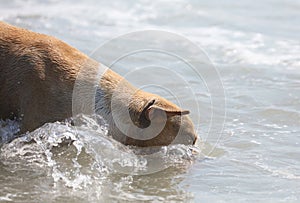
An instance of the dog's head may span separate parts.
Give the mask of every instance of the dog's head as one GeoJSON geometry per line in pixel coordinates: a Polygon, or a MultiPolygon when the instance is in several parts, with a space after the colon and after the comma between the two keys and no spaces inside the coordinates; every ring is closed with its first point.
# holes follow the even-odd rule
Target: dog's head
{"type": "Polygon", "coordinates": [[[114,72],[108,69],[102,78],[99,86],[96,108],[98,113],[106,119],[109,125],[109,134],[115,139],[124,144],[143,147],[156,146],[164,146],[172,144],[179,144],[194,145],[197,139],[193,124],[188,115],[189,111],[182,109],[173,103],[155,94],[148,93],[138,89],[132,85],[126,80],[114,72]]]}
{"type": "Polygon", "coordinates": [[[172,144],[182,144],[191,145],[195,144],[197,138],[192,121],[187,114],[189,114],[189,111],[183,110],[171,102],[157,95],[148,93],[140,90],[137,90],[129,100],[129,103],[126,109],[127,115],[129,110],[129,119],[124,117],[124,112],[117,108],[118,122],[131,123],[131,125],[124,125],[125,129],[114,129],[118,126],[114,127],[113,132],[118,134],[116,137],[119,141],[127,145],[131,145],[143,147],[154,146],[164,146],[172,144]]]}

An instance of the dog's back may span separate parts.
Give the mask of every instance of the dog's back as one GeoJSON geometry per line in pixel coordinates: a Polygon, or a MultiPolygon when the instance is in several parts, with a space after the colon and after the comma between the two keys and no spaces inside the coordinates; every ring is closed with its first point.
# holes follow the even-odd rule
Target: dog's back
{"type": "Polygon", "coordinates": [[[88,57],[77,50],[57,39],[49,36],[14,27],[0,21],[0,116],[2,118],[7,118],[20,117],[22,120],[22,128],[25,131],[34,129],[44,123],[63,119],[71,116],[71,92],[80,64],[88,57]]]}
{"type": "MultiPolygon", "coordinates": [[[[84,79],[88,83],[99,64],[76,49],[53,37],[36,33],[0,22],[0,118],[21,118],[21,133],[31,131],[47,122],[59,121],[72,116],[72,94],[77,75],[81,68],[84,68],[86,76],[84,79]]],[[[138,90],[123,78],[119,75],[111,70],[107,69],[98,84],[97,90],[101,96],[96,103],[101,104],[99,113],[109,122],[110,132],[114,138],[125,144],[144,146],[154,146],[170,144],[181,131],[180,143],[190,144],[194,143],[197,137],[194,131],[193,124],[187,115],[188,111],[182,110],[176,105],[156,95],[148,93],[138,90]],[[151,123],[160,123],[162,113],[166,115],[166,124],[162,131],[154,139],[144,140],[134,139],[123,132],[117,127],[111,112],[111,103],[113,93],[119,96],[117,109],[128,109],[132,120],[137,127],[145,128],[151,123]]],[[[125,114],[120,114],[118,120],[123,118],[124,122],[128,124],[128,120],[125,114]]],[[[140,130],[133,130],[130,132],[141,137],[140,130]]],[[[84,96],[80,98],[80,102],[84,102],[84,96]]]]}

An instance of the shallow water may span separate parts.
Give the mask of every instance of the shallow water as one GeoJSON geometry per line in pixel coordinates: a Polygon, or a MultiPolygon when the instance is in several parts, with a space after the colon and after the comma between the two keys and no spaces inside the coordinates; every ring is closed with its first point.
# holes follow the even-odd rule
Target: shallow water
{"type": "MultiPolygon", "coordinates": [[[[154,81],[165,87],[175,87],[173,93],[190,109],[200,137],[209,143],[197,143],[196,147],[176,145],[155,149],[155,163],[149,156],[139,156],[142,152],[135,148],[125,147],[108,137],[105,123],[98,117],[99,125],[92,119],[84,116],[73,118],[81,120],[81,125],[76,128],[67,123],[49,123],[33,132],[7,143],[13,137],[18,125],[15,121],[1,121],[0,178],[0,201],[23,202],[75,202],[138,201],[231,202],[299,202],[300,196],[300,143],[300,45],[299,41],[300,3],[293,1],[228,1],[221,3],[217,1],[202,2],[193,0],[168,2],[164,1],[115,1],[110,3],[97,1],[30,1],[0,1],[0,19],[16,25],[40,32],[56,36],[84,52],[89,54],[107,40],[132,31],[148,29],[157,29],[178,33],[204,49],[219,72],[225,94],[226,104],[226,114],[223,132],[219,134],[218,123],[211,125],[211,104],[212,94],[208,90],[205,83],[190,71],[180,72],[191,88],[193,94],[171,77],[166,77],[165,69],[156,69],[136,75],[128,75],[130,81],[137,85],[147,84],[154,81]],[[166,169],[151,174],[151,163],[165,164],[166,169]]],[[[123,75],[127,73],[135,67],[157,64],[174,71],[181,71],[182,62],[157,53],[144,53],[132,56],[113,64],[111,68],[123,75]]],[[[110,66],[111,58],[119,50],[117,46],[101,54],[101,62],[110,66]]],[[[152,87],[146,89],[176,101],[166,90],[152,87]]],[[[124,41],[126,47],[132,47],[142,42],[124,41]]],[[[221,91],[214,95],[218,101],[222,101],[221,91]]],[[[214,109],[222,114],[222,102],[214,109]]],[[[185,44],[175,43],[171,47],[175,49],[185,44]]],[[[223,115],[216,114],[217,121],[222,121],[223,115]]],[[[191,57],[189,62],[193,63],[195,58],[191,57]]]]}

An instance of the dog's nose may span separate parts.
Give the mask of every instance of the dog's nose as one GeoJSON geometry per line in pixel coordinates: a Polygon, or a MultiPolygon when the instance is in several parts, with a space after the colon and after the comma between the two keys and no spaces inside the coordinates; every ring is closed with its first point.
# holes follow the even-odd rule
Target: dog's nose
{"type": "Polygon", "coordinates": [[[195,136],[193,142],[193,144],[194,146],[197,140],[197,136],[195,136]]]}
{"type": "Polygon", "coordinates": [[[192,132],[190,133],[185,134],[183,139],[184,139],[182,144],[193,145],[195,144],[197,140],[197,136],[196,133],[193,132],[192,134],[192,132]]]}
{"type": "Polygon", "coordinates": [[[179,144],[190,145],[194,145],[196,143],[197,139],[197,135],[195,133],[189,132],[188,133],[186,132],[182,134],[181,134],[175,138],[175,141],[174,139],[173,144],[179,144]]]}
{"type": "Polygon", "coordinates": [[[190,141],[191,140],[192,145],[194,145],[196,143],[197,139],[197,135],[193,133],[194,134],[190,134],[189,137],[190,141]]]}

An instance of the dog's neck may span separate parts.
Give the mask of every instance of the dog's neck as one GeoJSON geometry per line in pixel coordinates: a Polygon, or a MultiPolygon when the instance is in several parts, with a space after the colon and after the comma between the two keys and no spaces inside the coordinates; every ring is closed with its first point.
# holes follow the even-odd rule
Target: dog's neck
{"type": "Polygon", "coordinates": [[[109,130],[110,134],[114,135],[113,137],[117,140],[123,142],[126,136],[120,131],[116,125],[115,119],[124,119],[120,122],[130,122],[128,118],[124,118],[122,112],[128,111],[129,107],[130,100],[132,95],[138,90],[122,77],[109,69],[108,68],[102,76],[96,90],[95,101],[95,112],[102,117],[106,121],[109,126],[109,130]],[[119,114],[116,117],[115,113],[119,114]]]}

